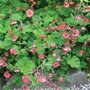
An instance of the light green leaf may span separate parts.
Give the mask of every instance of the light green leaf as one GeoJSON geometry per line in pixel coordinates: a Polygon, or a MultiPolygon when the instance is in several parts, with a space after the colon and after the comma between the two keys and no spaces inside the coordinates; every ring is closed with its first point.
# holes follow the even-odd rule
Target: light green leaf
{"type": "Polygon", "coordinates": [[[22,19],[19,13],[15,13],[17,14],[12,14],[11,19],[14,20],[20,21],[22,19]]]}
{"type": "Polygon", "coordinates": [[[67,59],[67,63],[73,68],[80,68],[80,61],[78,57],[74,56],[72,57],[67,59]]]}
{"type": "Polygon", "coordinates": [[[26,74],[30,74],[30,72],[34,67],[35,69],[35,65],[33,61],[32,61],[27,57],[21,57],[21,59],[16,61],[18,62],[14,65],[22,72],[20,73],[26,74]]]}

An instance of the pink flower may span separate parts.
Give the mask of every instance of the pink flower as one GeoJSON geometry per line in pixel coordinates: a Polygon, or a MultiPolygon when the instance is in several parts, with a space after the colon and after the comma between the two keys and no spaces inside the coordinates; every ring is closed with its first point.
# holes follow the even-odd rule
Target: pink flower
{"type": "Polygon", "coordinates": [[[67,30],[71,30],[71,27],[67,26],[66,27],[67,30]]]}
{"type": "Polygon", "coordinates": [[[52,84],[49,80],[48,82],[47,80],[46,85],[51,87],[52,85],[52,84]]]}
{"type": "Polygon", "coordinates": [[[12,36],[12,41],[16,41],[17,40],[17,36],[15,35],[12,36]]]}
{"type": "Polygon", "coordinates": [[[20,88],[23,90],[29,90],[28,87],[28,85],[26,84],[22,84],[24,85],[20,88]]]}
{"type": "Polygon", "coordinates": [[[35,48],[31,48],[30,51],[33,55],[34,54],[37,52],[37,49],[35,48]]]}
{"type": "Polygon", "coordinates": [[[70,43],[70,41],[68,40],[64,42],[64,45],[69,45],[70,43]]]}
{"type": "Polygon", "coordinates": [[[53,50],[56,46],[53,42],[50,46],[53,50]]]}
{"type": "Polygon", "coordinates": [[[19,72],[19,69],[14,69],[14,72],[17,72],[15,73],[19,72]]]}
{"type": "Polygon", "coordinates": [[[32,17],[34,13],[33,14],[33,10],[29,9],[26,11],[26,17],[31,18],[32,17]]]}
{"type": "Polygon", "coordinates": [[[51,87],[56,88],[56,84],[55,83],[51,83],[51,87]]]}
{"type": "Polygon", "coordinates": [[[33,49],[35,46],[36,48],[36,44],[32,44],[33,49]]]}
{"type": "Polygon", "coordinates": [[[37,77],[37,82],[43,83],[47,82],[47,78],[45,76],[41,75],[37,77]]]}
{"type": "Polygon", "coordinates": [[[10,48],[10,53],[14,55],[16,55],[16,50],[12,48],[10,48]]]}
{"type": "Polygon", "coordinates": [[[81,18],[81,16],[80,15],[76,15],[75,18],[75,19],[80,20],[81,18]]]}
{"type": "Polygon", "coordinates": [[[12,33],[12,30],[8,30],[8,32],[11,36],[12,33]]]}
{"type": "Polygon", "coordinates": [[[10,78],[11,74],[10,75],[9,71],[6,71],[5,70],[4,75],[8,80],[10,78]]]}
{"type": "Polygon", "coordinates": [[[6,57],[1,58],[4,60],[2,61],[6,61],[6,57]]]}
{"type": "Polygon", "coordinates": [[[90,9],[90,7],[88,5],[83,7],[83,12],[88,12],[90,9]]]}
{"type": "Polygon", "coordinates": [[[59,67],[60,65],[60,63],[58,62],[54,62],[53,65],[55,67],[59,67]]]}
{"type": "Polygon", "coordinates": [[[37,4],[36,1],[33,1],[32,4],[34,6],[37,4]]]}
{"type": "Polygon", "coordinates": [[[3,59],[0,59],[0,66],[3,66],[5,62],[3,59]]]}
{"type": "Polygon", "coordinates": [[[45,83],[45,84],[50,87],[55,88],[56,86],[56,84],[52,82],[48,81],[45,83]]]}
{"type": "Polygon", "coordinates": [[[81,20],[85,23],[89,22],[88,21],[88,18],[85,18],[85,17],[81,20]]]}
{"type": "Polygon", "coordinates": [[[8,52],[4,52],[4,54],[7,58],[9,56],[8,52]]]}
{"type": "Polygon", "coordinates": [[[66,25],[64,22],[60,22],[59,29],[63,29],[67,26],[66,25]]]}
{"type": "Polygon", "coordinates": [[[43,29],[46,31],[47,31],[51,30],[48,28],[43,29]]]}
{"type": "Polygon", "coordinates": [[[79,34],[79,30],[75,29],[72,31],[72,36],[78,36],[79,34]]]}
{"type": "Polygon", "coordinates": [[[39,54],[38,57],[40,59],[44,59],[45,55],[44,57],[44,54],[39,54]]]}
{"type": "Polygon", "coordinates": [[[80,56],[82,56],[84,52],[84,50],[80,50],[79,53],[80,56]]]}
{"type": "Polygon", "coordinates": [[[67,8],[69,7],[69,2],[67,1],[65,2],[64,3],[64,7],[67,8]]]}
{"type": "Polygon", "coordinates": [[[72,46],[76,46],[76,43],[74,42],[72,42],[72,46]]]}
{"type": "Polygon", "coordinates": [[[35,76],[40,76],[40,72],[37,71],[35,74],[35,76]]]}
{"type": "Polygon", "coordinates": [[[34,0],[30,0],[30,2],[34,2],[34,0]]]}
{"type": "Polygon", "coordinates": [[[17,21],[16,20],[12,20],[11,23],[11,25],[13,25],[17,24],[17,21]]]}
{"type": "Polygon", "coordinates": [[[68,46],[64,46],[66,47],[63,47],[63,50],[67,52],[71,50],[72,49],[68,46]]]}
{"type": "Polygon", "coordinates": [[[62,90],[60,88],[56,88],[55,90],[62,90]]]}
{"type": "Polygon", "coordinates": [[[76,36],[73,36],[68,39],[70,40],[76,40],[76,36]]]}
{"type": "Polygon", "coordinates": [[[74,2],[72,1],[68,3],[71,5],[74,5],[74,2]]]}
{"type": "Polygon", "coordinates": [[[64,37],[65,39],[69,38],[70,34],[69,36],[69,33],[65,32],[62,32],[63,39],[64,37]]]}
{"type": "Polygon", "coordinates": [[[42,34],[38,37],[42,39],[46,37],[44,34],[42,34]]]}
{"type": "Polygon", "coordinates": [[[3,67],[7,68],[7,64],[5,64],[1,67],[5,68],[3,67]]]}
{"type": "Polygon", "coordinates": [[[22,78],[22,82],[25,83],[30,83],[30,81],[28,75],[23,75],[22,78]]]}
{"type": "Polygon", "coordinates": [[[62,54],[65,55],[67,54],[67,51],[62,50],[62,54]]]}
{"type": "Polygon", "coordinates": [[[56,59],[56,61],[60,61],[61,60],[60,56],[57,56],[56,59]]]}
{"type": "Polygon", "coordinates": [[[54,77],[52,76],[54,75],[50,73],[48,76],[50,78],[54,77]]]}
{"type": "Polygon", "coordinates": [[[57,31],[60,30],[59,26],[54,26],[53,29],[57,31]]]}
{"type": "Polygon", "coordinates": [[[20,11],[20,8],[18,7],[16,7],[16,11],[20,11]]]}
{"type": "Polygon", "coordinates": [[[60,83],[63,83],[64,81],[63,77],[59,77],[58,80],[60,83]]]}
{"type": "Polygon", "coordinates": [[[85,41],[83,44],[83,46],[87,46],[87,42],[85,41]]]}
{"type": "Polygon", "coordinates": [[[86,28],[87,27],[83,26],[82,25],[81,30],[86,30],[86,28]]]}

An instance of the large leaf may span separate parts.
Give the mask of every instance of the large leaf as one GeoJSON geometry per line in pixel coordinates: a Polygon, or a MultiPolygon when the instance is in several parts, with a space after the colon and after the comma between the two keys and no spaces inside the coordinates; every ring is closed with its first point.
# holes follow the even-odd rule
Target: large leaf
{"type": "Polygon", "coordinates": [[[21,73],[26,74],[30,74],[30,72],[34,67],[35,69],[35,65],[33,61],[29,60],[29,58],[27,57],[21,57],[21,59],[17,61],[16,65],[15,65],[19,70],[20,68],[21,73]]]}
{"type": "Polygon", "coordinates": [[[14,14],[12,14],[11,19],[14,20],[20,21],[22,19],[20,14],[18,13],[14,14]]]}
{"type": "Polygon", "coordinates": [[[67,59],[67,63],[73,68],[80,68],[80,61],[78,57],[74,56],[72,57],[67,59]]]}
{"type": "Polygon", "coordinates": [[[70,9],[69,11],[69,9],[65,9],[63,6],[59,6],[61,7],[57,8],[57,13],[62,16],[69,16],[70,9]]]}

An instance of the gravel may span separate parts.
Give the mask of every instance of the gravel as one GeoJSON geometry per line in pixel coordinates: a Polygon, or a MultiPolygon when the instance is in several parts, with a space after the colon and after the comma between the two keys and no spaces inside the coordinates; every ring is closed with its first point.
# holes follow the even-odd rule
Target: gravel
{"type": "MultiPolygon", "coordinates": [[[[77,86],[65,87],[61,87],[63,86],[59,87],[62,88],[59,90],[90,90],[90,79],[87,80],[89,81],[85,84],[81,84],[77,86]]],[[[47,86],[41,87],[38,86],[37,88],[33,89],[28,89],[31,90],[58,90],[56,88],[52,88],[47,86]]],[[[15,88],[13,89],[10,90],[20,90],[22,89],[18,89],[15,88]]],[[[0,88],[0,90],[1,90],[1,89],[0,88]]]]}
{"type": "Polygon", "coordinates": [[[89,78],[87,84],[80,84],[79,86],[75,86],[71,87],[71,89],[69,90],[90,90],[90,80],[89,78]]]}
{"type": "MultiPolygon", "coordinates": [[[[90,90],[90,80],[89,78],[87,84],[81,84],[77,86],[67,87],[61,87],[61,90],[90,90]]],[[[45,88],[43,89],[44,88],[31,89],[29,90],[56,90],[58,89],[47,87],[49,88],[45,88]]]]}

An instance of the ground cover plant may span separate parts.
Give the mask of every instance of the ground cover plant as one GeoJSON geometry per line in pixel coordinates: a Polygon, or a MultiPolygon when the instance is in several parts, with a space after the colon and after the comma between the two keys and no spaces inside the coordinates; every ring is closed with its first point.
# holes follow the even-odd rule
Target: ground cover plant
{"type": "Polygon", "coordinates": [[[90,63],[90,12],[90,8],[89,6],[90,4],[88,0],[58,0],[0,0],[0,76],[3,80],[3,84],[12,78],[12,84],[15,84],[16,86],[20,86],[22,90],[28,90],[28,88],[34,87],[40,84],[43,84],[48,85],[54,87],[58,90],[60,89],[51,81],[58,81],[61,83],[68,79],[67,76],[69,70],[72,69],[83,69],[87,68],[90,63]]]}

